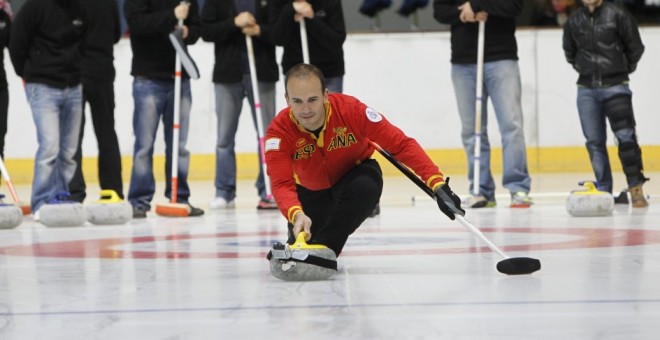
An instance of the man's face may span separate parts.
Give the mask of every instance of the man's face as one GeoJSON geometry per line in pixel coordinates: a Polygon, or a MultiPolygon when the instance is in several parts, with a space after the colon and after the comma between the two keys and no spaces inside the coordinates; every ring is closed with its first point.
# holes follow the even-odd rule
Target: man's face
{"type": "Polygon", "coordinates": [[[325,109],[324,104],[327,99],[327,89],[322,89],[320,80],[316,76],[303,77],[305,78],[293,77],[288,79],[286,99],[288,104],[292,109],[294,117],[302,127],[310,131],[316,130],[322,127],[325,121],[325,109]]]}

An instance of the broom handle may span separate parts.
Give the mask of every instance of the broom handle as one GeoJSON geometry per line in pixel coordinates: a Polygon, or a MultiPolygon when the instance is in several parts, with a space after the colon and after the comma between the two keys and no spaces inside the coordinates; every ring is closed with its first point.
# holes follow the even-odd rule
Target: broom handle
{"type": "Polygon", "coordinates": [[[247,35],[245,36],[249,63],[250,77],[252,88],[256,119],[257,123],[257,130],[259,142],[259,149],[266,193],[268,199],[272,199],[272,196],[270,180],[267,174],[267,165],[265,161],[265,154],[264,150],[265,144],[265,137],[264,130],[261,107],[260,96],[257,77],[255,57],[252,38],[247,35]]]}
{"type": "Polygon", "coordinates": [[[482,99],[483,85],[483,74],[484,52],[485,28],[485,21],[479,21],[478,45],[477,58],[476,92],[475,115],[475,138],[474,151],[473,174],[473,193],[476,197],[480,192],[480,159],[481,137],[482,133],[481,129],[482,121],[482,107],[483,103],[482,99]]]}
{"type": "Polygon", "coordinates": [[[9,189],[11,196],[15,203],[19,202],[18,196],[15,191],[13,186],[8,172],[6,168],[3,160],[1,156],[0,159],[0,169],[9,189]]]}
{"type": "Polygon", "coordinates": [[[308,44],[307,33],[305,19],[303,16],[300,21],[300,29],[301,43],[303,58],[303,62],[306,64],[310,64],[310,60],[308,44]]]}
{"type": "MultiPolygon", "coordinates": [[[[172,131],[172,157],[171,180],[171,196],[170,203],[177,203],[178,189],[178,164],[180,125],[181,86],[182,70],[181,62],[178,53],[175,53],[175,68],[174,91],[174,107],[172,131]]],[[[178,20],[178,27],[183,28],[183,20],[178,20]]]]}

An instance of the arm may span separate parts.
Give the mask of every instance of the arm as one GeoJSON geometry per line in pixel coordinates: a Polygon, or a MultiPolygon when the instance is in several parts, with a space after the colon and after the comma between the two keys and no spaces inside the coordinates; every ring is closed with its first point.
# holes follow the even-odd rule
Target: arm
{"type": "Polygon", "coordinates": [[[36,24],[29,19],[33,16],[36,9],[32,6],[33,2],[27,2],[22,8],[20,13],[15,17],[10,35],[9,48],[10,57],[16,73],[19,77],[23,78],[24,74],[24,67],[26,62],[29,57],[29,51],[32,40],[37,29],[36,24]]]}
{"type": "Polygon", "coordinates": [[[577,46],[572,36],[572,27],[573,25],[571,19],[564,25],[563,32],[563,47],[565,55],[566,61],[570,64],[575,68],[575,61],[577,50],[577,46]]]}
{"type": "Polygon", "coordinates": [[[433,7],[433,15],[436,20],[440,23],[450,25],[460,23],[460,10],[458,9],[459,5],[456,0],[434,0],[433,7]]]}
{"type": "Polygon", "coordinates": [[[340,1],[335,1],[331,3],[324,9],[326,13],[326,19],[323,19],[315,17],[306,21],[308,25],[308,33],[312,39],[333,45],[340,45],[346,40],[346,28],[342,9],[340,1]]]}
{"type": "Polygon", "coordinates": [[[369,140],[373,141],[392,154],[401,162],[414,171],[428,186],[434,190],[439,186],[444,183],[444,176],[415,139],[408,137],[397,127],[392,124],[383,116],[372,108],[367,107],[364,103],[359,103],[357,107],[357,111],[355,115],[357,125],[369,140]]]}
{"type": "Polygon", "coordinates": [[[407,136],[400,130],[390,123],[381,115],[371,108],[367,108],[364,115],[358,113],[358,117],[362,116],[362,122],[368,138],[379,144],[379,149],[390,162],[392,157],[380,149],[380,147],[391,150],[390,154],[393,154],[395,159],[394,164],[398,167],[399,162],[411,169],[424,181],[425,186],[431,188],[437,204],[441,211],[451,219],[454,220],[456,214],[464,216],[465,212],[460,206],[460,198],[453,192],[449,186],[449,178],[445,180],[443,175],[421,147],[415,140],[407,136]]]}
{"type": "Polygon", "coordinates": [[[483,11],[487,12],[490,15],[507,18],[513,18],[518,16],[522,13],[523,5],[523,0],[469,0],[473,10],[475,13],[483,11]]]}
{"type": "Polygon", "coordinates": [[[294,218],[297,213],[302,211],[302,206],[298,198],[291,155],[294,149],[286,142],[286,136],[281,132],[273,130],[272,125],[268,129],[266,136],[265,149],[265,158],[267,166],[267,173],[271,181],[271,185],[278,207],[283,215],[290,223],[294,223],[294,218]]]}
{"type": "Polygon", "coordinates": [[[628,63],[628,69],[630,73],[634,72],[637,66],[637,64],[643,55],[645,48],[642,42],[637,24],[634,18],[629,13],[625,13],[620,17],[618,26],[619,30],[619,36],[621,37],[623,45],[623,52],[626,56],[628,63]]]}
{"type": "Polygon", "coordinates": [[[240,29],[234,24],[234,18],[229,15],[224,15],[215,0],[207,0],[204,5],[201,16],[203,27],[202,39],[205,41],[217,43],[222,43],[228,40],[236,34],[240,33],[240,29]]]}
{"type": "Polygon", "coordinates": [[[149,12],[148,0],[127,0],[124,5],[124,12],[132,35],[143,35],[159,33],[165,34],[169,34],[177,24],[178,20],[175,16],[173,8],[166,9],[156,12],[149,12]]]}
{"type": "Polygon", "coordinates": [[[290,40],[294,38],[294,34],[298,34],[293,29],[297,27],[298,23],[294,21],[295,12],[291,0],[275,0],[270,7],[269,19],[271,20],[269,37],[272,43],[281,46],[288,44],[290,40]]]}
{"type": "Polygon", "coordinates": [[[113,22],[115,26],[114,29],[114,35],[113,40],[115,44],[121,39],[122,32],[121,31],[121,27],[119,9],[118,5],[119,4],[114,1],[113,0],[114,5],[110,7],[112,7],[112,12],[111,14],[113,18],[113,22]]]}
{"type": "MultiPolygon", "coordinates": [[[[192,45],[196,43],[201,36],[203,29],[201,20],[199,14],[199,9],[198,4],[196,0],[190,1],[190,7],[189,12],[187,17],[184,21],[184,26],[188,27],[188,36],[183,41],[188,45],[192,45]]],[[[169,30],[172,31],[172,28],[169,30]]]]}

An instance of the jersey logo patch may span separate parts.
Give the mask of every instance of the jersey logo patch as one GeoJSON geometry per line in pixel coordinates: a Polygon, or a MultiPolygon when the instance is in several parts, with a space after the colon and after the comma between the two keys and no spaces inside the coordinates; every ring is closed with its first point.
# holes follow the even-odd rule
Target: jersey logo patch
{"type": "Polygon", "coordinates": [[[332,151],[334,149],[349,147],[353,144],[357,144],[357,140],[353,133],[349,132],[348,131],[347,127],[337,127],[333,129],[335,136],[331,138],[331,140],[327,149],[328,151],[332,151]]]}
{"type": "Polygon", "coordinates": [[[272,151],[276,151],[280,149],[280,145],[281,139],[279,138],[269,138],[265,143],[265,152],[272,151]]]}
{"type": "Polygon", "coordinates": [[[371,107],[367,107],[366,112],[367,119],[375,123],[380,122],[382,119],[382,115],[372,108],[371,107]]]}
{"type": "Polygon", "coordinates": [[[305,138],[299,138],[296,143],[296,147],[302,147],[307,142],[305,138]]]}

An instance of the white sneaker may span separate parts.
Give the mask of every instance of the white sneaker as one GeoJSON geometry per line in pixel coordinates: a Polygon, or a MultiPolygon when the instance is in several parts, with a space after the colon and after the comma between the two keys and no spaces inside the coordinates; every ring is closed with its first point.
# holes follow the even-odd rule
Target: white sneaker
{"type": "Polygon", "coordinates": [[[33,212],[33,218],[35,222],[40,222],[39,211],[35,211],[37,212],[33,212]]]}
{"type": "Polygon", "coordinates": [[[222,197],[216,197],[209,203],[209,207],[212,211],[213,210],[232,209],[235,208],[235,204],[234,200],[228,201],[222,197]]]}

